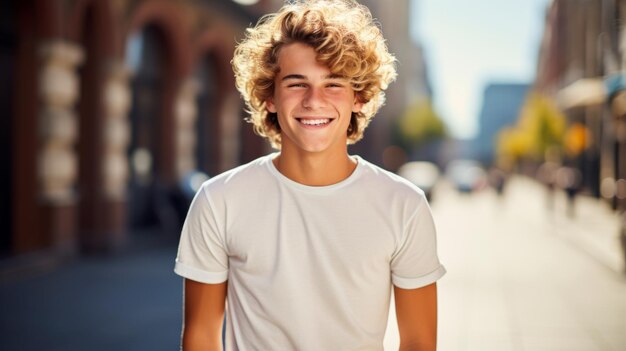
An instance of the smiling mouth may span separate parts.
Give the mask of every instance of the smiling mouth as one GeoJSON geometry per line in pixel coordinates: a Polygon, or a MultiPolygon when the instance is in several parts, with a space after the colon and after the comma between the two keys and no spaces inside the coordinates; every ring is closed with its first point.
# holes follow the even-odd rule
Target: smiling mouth
{"type": "Polygon", "coordinates": [[[309,126],[324,126],[329,124],[334,119],[326,118],[297,118],[298,122],[304,125],[309,126]]]}

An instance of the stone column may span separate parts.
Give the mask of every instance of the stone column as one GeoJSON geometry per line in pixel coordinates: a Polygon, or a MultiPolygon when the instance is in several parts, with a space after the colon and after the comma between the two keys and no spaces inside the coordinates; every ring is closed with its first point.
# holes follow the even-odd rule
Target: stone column
{"type": "Polygon", "coordinates": [[[128,115],[131,105],[131,94],[129,86],[129,71],[123,63],[115,62],[110,65],[105,79],[103,93],[103,107],[105,111],[103,124],[104,160],[103,174],[104,184],[104,195],[107,200],[118,201],[124,201],[129,173],[127,150],[130,139],[130,129],[128,115]]]}
{"type": "Polygon", "coordinates": [[[41,62],[38,80],[39,110],[39,150],[37,164],[37,175],[42,211],[43,230],[47,230],[51,245],[62,251],[72,251],[75,246],[75,219],[76,185],[78,169],[75,145],[78,129],[75,105],[79,95],[79,80],[76,68],[83,62],[84,52],[78,45],[61,40],[52,40],[41,44],[39,51],[41,62]]]}
{"type": "Polygon", "coordinates": [[[128,117],[131,106],[131,93],[129,83],[130,71],[122,61],[113,61],[107,66],[102,89],[102,106],[104,110],[102,125],[103,141],[102,155],[103,205],[107,214],[103,214],[106,218],[102,223],[100,238],[95,238],[92,248],[98,250],[116,249],[124,245],[126,239],[127,189],[129,174],[129,163],[127,152],[130,140],[130,124],[128,117]]]}
{"type": "Polygon", "coordinates": [[[191,171],[196,170],[196,155],[195,150],[197,142],[196,129],[196,121],[198,116],[196,100],[199,89],[199,84],[195,78],[188,78],[182,84],[175,102],[176,154],[176,175],[179,180],[191,171]]]}

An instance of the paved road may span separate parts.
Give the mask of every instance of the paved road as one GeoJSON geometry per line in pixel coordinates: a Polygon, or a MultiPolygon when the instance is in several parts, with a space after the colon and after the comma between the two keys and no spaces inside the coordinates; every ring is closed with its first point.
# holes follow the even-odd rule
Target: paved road
{"type": "Polygon", "coordinates": [[[172,271],[175,246],[158,246],[150,249],[116,257],[95,257],[79,260],[68,264],[59,269],[11,282],[5,282],[0,289],[0,350],[15,351],[45,350],[54,351],[110,351],[177,350],[180,331],[181,307],[181,281],[172,271]]]}
{"type": "Polygon", "coordinates": [[[606,241],[608,236],[614,239],[611,244],[618,245],[615,235],[618,221],[610,212],[583,202],[579,204],[577,218],[567,219],[558,197],[555,212],[547,212],[543,190],[526,179],[515,179],[508,190],[507,196],[500,199],[491,191],[469,197],[454,193],[446,188],[440,189],[439,198],[432,202],[439,228],[440,255],[449,272],[440,282],[440,351],[478,350],[483,351],[599,350],[608,351],[626,350],[626,278],[615,269],[617,246],[606,247],[605,256],[599,258],[600,251],[589,248],[592,237],[606,241]]]}
{"type": "MultiPolygon", "coordinates": [[[[440,300],[440,351],[490,351],[592,350],[620,351],[626,349],[626,279],[612,268],[615,258],[604,262],[596,257],[606,245],[590,250],[582,239],[592,231],[595,238],[605,238],[614,224],[608,213],[587,208],[574,220],[557,214],[563,212],[558,207],[555,213],[546,213],[541,191],[530,182],[515,181],[505,198],[499,199],[491,192],[462,197],[443,185],[435,194],[433,208],[438,225],[440,255],[449,273],[439,282],[440,300]]],[[[176,350],[179,340],[181,308],[181,280],[171,271],[176,246],[162,245],[114,258],[96,257],[78,260],[55,270],[3,283],[0,287],[0,350],[48,350],[57,351],[90,350],[143,351],[176,350]]],[[[392,316],[386,343],[386,350],[397,349],[397,333],[392,316]]]]}

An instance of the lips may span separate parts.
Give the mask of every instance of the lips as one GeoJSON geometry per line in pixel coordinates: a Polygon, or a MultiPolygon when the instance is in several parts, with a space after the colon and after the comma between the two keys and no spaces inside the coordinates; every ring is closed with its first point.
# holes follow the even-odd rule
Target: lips
{"type": "Polygon", "coordinates": [[[325,126],[329,124],[334,120],[330,118],[326,118],[316,117],[314,118],[297,118],[298,122],[303,125],[309,127],[320,127],[325,126]]]}

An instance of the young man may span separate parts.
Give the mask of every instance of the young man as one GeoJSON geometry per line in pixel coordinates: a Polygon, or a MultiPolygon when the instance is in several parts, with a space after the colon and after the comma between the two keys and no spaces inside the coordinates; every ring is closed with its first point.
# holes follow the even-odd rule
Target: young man
{"type": "Polygon", "coordinates": [[[317,1],[313,0],[286,5],[276,14],[263,18],[236,50],[233,62],[238,87],[248,106],[256,132],[267,138],[280,152],[266,156],[213,178],[204,184],[192,203],[182,232],[175,271],[185,278],[183,350],[220,350],[222,322],[227,298],[226,350],[381,350],[387,322],[390,296],[393,285],[402,350],[436,350],[437,305],[436,282],[445,272],[437,257],[434,223],[423,192],[406,181],[348,153],[347,145],[358,140],[383,101],[383,91],[395,77],[394,58],[388,52],[381,34],[366,8],[350,0],[317,1]]]}

